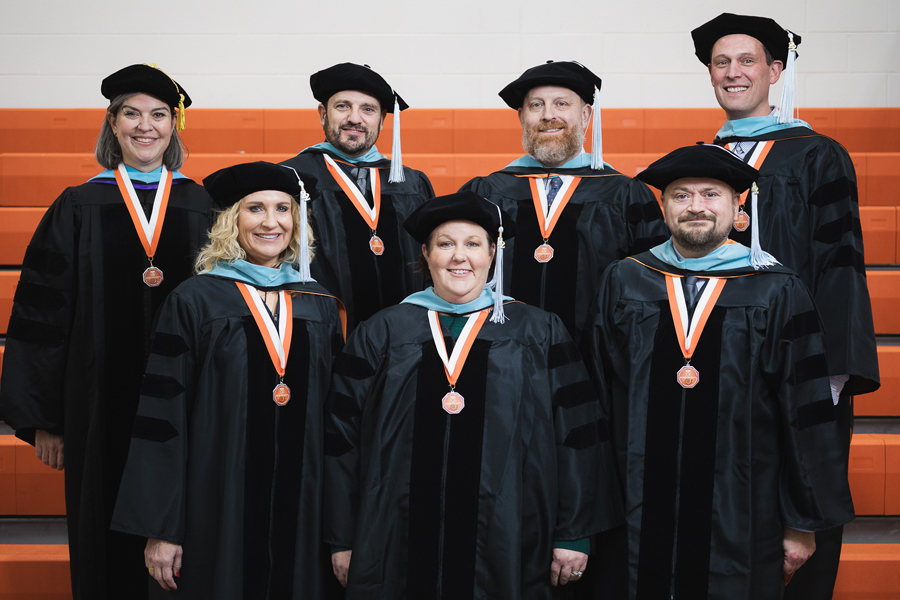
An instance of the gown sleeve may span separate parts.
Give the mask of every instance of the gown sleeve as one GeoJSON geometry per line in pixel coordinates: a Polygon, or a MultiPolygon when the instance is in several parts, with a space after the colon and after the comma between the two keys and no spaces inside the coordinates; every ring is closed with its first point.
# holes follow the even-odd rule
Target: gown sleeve
{"type": "Polygon", "coordinates": [[[806,170],[810,223],[813,234],[810,242],[811,270],[814,280],[810,286],[825,326],[829,349],[828,354],[829,375],[851,375],[846,387],[849,394],[860,394],[875,391],[879,386],[876,343],[870,299],[867,284],[855,169],[846,151],[835,142],[821,146],[806,170]]]}
{"type": "Polygon", "coordinates": [[[16,436],[33,445],[35,432],[40,429],[59,435],[64,434],[64,387],[68,361],[69,345],[78,294],[77,238],[81,214],[75,198],[76,192],[70,187],[53,203],[40,222],[25,253],[8,328],[0,394],[0,417],[16,430],[16,436]]]}
{"type": "Polygon", "coordinates": [[[551,343],[548,355],[549,378],[551,386],[557,456],[557,484],[559,501],[554,541],[573,541],[616,526],[625,521],[619,486],[615,476],[614,460],[609,438],[608,424],[579,352],[560,319],[551,313],[551,343]]]}
{"type": "Polygon", "coordinates": [[[854,517],[846,469],[841,457],[841,443],[829,386],[824,337],[820,319],[806,286],[794,276],[786,284],[770,308],[765,344],[761,357],[761,366],[771,393],[777,397],[782,441],[782,465],[779,490],[781,520],[785,526],[802,531],[817,531],[841,525],[854,517]]]}
{"type": "Polygon", "coordinates": [[[360,461],[361,427],[366,401],[374,392],[382,353],[369,342],[367,323],[363,322],[351,334],[343,350],[335,359],[331,388],[325,408],[325,465],[324,540],[328,545],[352,549],[358,514],[361,468],[360,461]]]}
{"type": "Polygon", "coordinates": [[[152,339],[147,368],[142,384],[140,401],[133,428],[129,453],[111,525],[111,529],[146,537],[182,543],[185,531],[185,502],[190,418],[200,363],[198,358],[200,342],[199,321],[189,303],[183,300],[177,290],[169,295],[161,309],[158,323],[152,339]]]}

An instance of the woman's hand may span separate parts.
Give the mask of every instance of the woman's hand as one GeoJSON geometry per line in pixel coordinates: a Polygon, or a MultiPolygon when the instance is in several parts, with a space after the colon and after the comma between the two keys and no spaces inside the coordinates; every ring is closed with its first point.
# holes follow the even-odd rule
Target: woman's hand
{"type": "Polygon", "coordinates": [[[334,574],[344,588],[347,586],[349,567],[352,550],[348,550],[337,552],[332,554],[332,563],[334,574]]]}
{"type": "Polygon", "coordinates": [[[577,581],[581,576],[586,568],[588,560],[588,555],[580,552],[561,548],[553,548],[553,560],[551,564],[551,585],[555,586],[560,585],[564,585],[571,581],[577,581]]]}
{"type": "Polygon", "coordinates": [[[173,577],[180,577],[180,570],[182,562],[182,546],[168,541],[150,538],[147,542],[145,550],[145,563],[151,575],[166,592],[178,589],[173,577]]]}
{"type": "Polygon", "coordinates": [[[43,430],[36,430],[35,435],[35,453],[37,458],[52,468],[59,470],[64,470],[64,443],[63,436],[50,433],[43,430]]]}

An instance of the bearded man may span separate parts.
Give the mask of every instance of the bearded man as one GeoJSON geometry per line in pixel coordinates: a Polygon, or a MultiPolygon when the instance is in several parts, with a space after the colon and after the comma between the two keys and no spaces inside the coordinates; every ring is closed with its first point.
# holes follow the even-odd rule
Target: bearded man
{"type": "Polygon", "coordinates": [[[517,236],[507,244],[503,276],[504,291],[520,300],[557,314],[577,342],[599,278],[610,262],[649,249],[669,237],[658,204],[649,189],[602,162],[599,135],[599,92],[602,80],[578,62],[550,62],[529,69],[498,94],[519,115],[526,154],[498,172],[469,181],[460,191],[471,190],[495,203],[510,214],[517,223],[517,236]],[[583,150],[585,135],[593,114],[595,132],[591,155],[583,150]]]}
{"type": "Polygon", "coordinates": [[[673,237],[651,250],[609,266],[590,314],[584,342],[590,350],[587,362],[609,419],[610,438],[625,496],[626,526],[598,536],[599,557],[593,559],[605,597],[627,600],[643,599],[778,600],[784,595],[785,583],[816,552],[816,533],[845,523],[854,517],[847,476],[840,463],[840,435],[828,377],[824,329],[809,290],[799,276],[756,246],[752,249],[728,239],[744,191],[756,185],[760,173],[726,149],[712,144],[680,148],[650,165],[636,177],[661,190],[666,221],[673,237]]]}
{"type": "Polygon", "coordinates": [[[409,106],[381,76],[366,65],[342,63],[313,74],[310,79],[313,96],[319,101],[318,110],[326,141],[307,148],[282,164],[317,177],[317,194],[310,206],[312,225],[316,238],[316,254],[311,266],[312,277],[341,300],[347,309],[348,333],[360,322],[382,309],[400,302],[406,296],[423,288],[423,278],[407,266],[417,260],[421,247],[400,225],[420,205],[434,196],[431,184],[422,172],[401,166],[398,114],[409,106]],[[394,136],[391,161],[379,152],[375,145],[388,112],[394,113],[394,136]]]}

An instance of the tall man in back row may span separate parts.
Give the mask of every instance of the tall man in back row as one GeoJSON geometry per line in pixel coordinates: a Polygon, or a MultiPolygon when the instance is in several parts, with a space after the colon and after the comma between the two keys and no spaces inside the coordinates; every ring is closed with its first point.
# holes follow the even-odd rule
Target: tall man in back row
{"type": "MultiPolygon", "coordinates": [[[[852,424],[852,395],[872,392],[879,387],[876,344],[866,277],[855,170],[846,150],[833,140],[813,131],[808,124],[794,117],[794,63],[800,36],[782,28],[773,19],[724,13],[692,31],[696,55],[708,69],[716,97],[728,120],[716,135],[715,144],[726,145],[759,171],[759,209],[756,216],[749,202],[740,211],[730,238],[750,246],[755,221],[759,223],[759,242],[784,265],[794,270],[810,289],[820,311],[826,333],[828,369],[842,435],[843,461],[846,470],[852,424]],[[769,88],[781,78],[785,79],[780,109],[769,105],[769,88]]],[[[842,528],[817,533],[817,550],[812,561],[793,579],[786,592],[786,598],[820,599],[831,598],[840,556],[842,528]]]]}
{"type": "Polygon", "coordinates": [[[318,110],[326,141],[307,148],[282,164],[313,175],[318,179],[318,195],[311,204],[312,224],[316,237],[316,255],[311,265],[312,277],[341,300],[347,309],[348,333],[360,322],[382,309],[398,303],[409,294],[423,289],[423,279],[408,266],[417,260],[421,247],[400,225],[418,206],[435,195],[431,185],[424,173],[401,166],[399,137],[399,112],[407,108],[407,104],[380,75],[367,66],[342,63],[313,74],[310,79],[313,96],[320,102],[318,110]],[[394,114],[394,144],[390,162],[375,146],[387,112],[394,114]]]}
{"type": "Polygon", "coordinates": [[[517,238],[507,242],[507,259],[504,266],[504,290],[517,299],[558,314],[574,339],[578,341],[588,307],[601,274],[612,261],[648,249],[668,237],[658,204],[649,189],[602,162],[599,135],[599,94],[602,80],[578,62],[551,62],[527,70],[519,77],[498,94],[517,113],[522,127],[525,155],[496,173],[470,181],[461,189],[474,191],[507,211],[517,223],[517,238]],[[583,150],[585,135],[593,114],[595,131],[591,155],[583,150]]]}

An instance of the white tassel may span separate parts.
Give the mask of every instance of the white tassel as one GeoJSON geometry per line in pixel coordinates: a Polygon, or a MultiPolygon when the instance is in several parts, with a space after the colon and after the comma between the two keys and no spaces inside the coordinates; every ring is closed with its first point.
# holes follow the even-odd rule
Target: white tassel
{"type": "Polygon", "coordinates": [[[398,100],[395,95],[395,100],[393,114],[393,128],[392,151],[391,164],[389,178],[389,182],[393,183],[404,182],[405,178],[402,161],[400,127],[400,109],[398,100]]]}
{"type": "Polygon", "coordinates": [[[309,244],[307,216],[307,203],[309,196],[305,189],[303,182],[300,179],[299,183],[301,188],[300,201],[300,223],[302,244],[301,244],[299,265],[300,281],[305,282],[315,281],[311,277],[310,271],[309,244]]]}
{"type": "Polygon", "coordinates": [[[493,313],[489,320],[495,323],[504,323],[506,319],[503,307],[503,250],[505,247],[505,242],[503,239],[503,230],[502,223],[498,231],[498,237],[496,247],[496,256],[494,277],[487,287],[493,287],[494,295],[494,306],[493,313]]]}
{"type": "Polygon", "coordinates": [[[778,117],[778,123],[783,124],[789,124],[794,122],[794,116],[796,101],[795,93],[796,83],[796,68],[795,64],[797,52],[793,39],[793,34],[788,30],[789,44],[789,48],[787,62],[783,74],[784,80],[779,112],[778,117]]]}
{"type": "Polygon", "coordinates": [[[600,102],[600,93],[596,86],[595,87],[592,109],[592,139],[591,162],[591,168],[595,170],[604,170],[603,154],[602,147],[602,132],[600,102]]]}
{"type": "Polygon", "coordinates": [[[772,255],[762,250],[760,246],[759,235],[759,223],[758,194],[759,190],[755,181],[752,186],[752,195],[751,208],[752,212],[751,221],[751,245],[750,262],[752,267],[757,270],[780,264],[772,255]]]}

